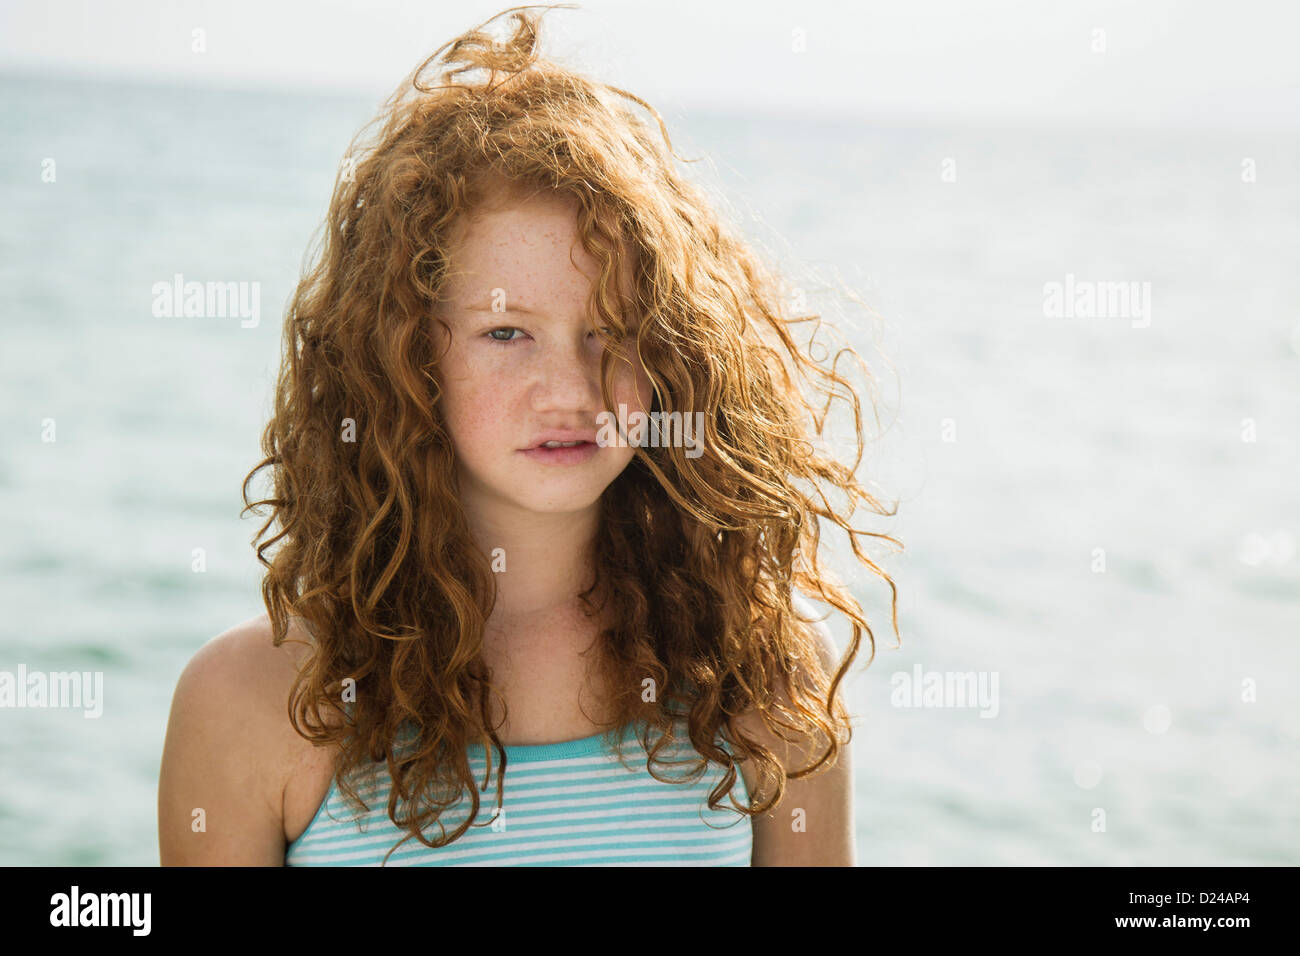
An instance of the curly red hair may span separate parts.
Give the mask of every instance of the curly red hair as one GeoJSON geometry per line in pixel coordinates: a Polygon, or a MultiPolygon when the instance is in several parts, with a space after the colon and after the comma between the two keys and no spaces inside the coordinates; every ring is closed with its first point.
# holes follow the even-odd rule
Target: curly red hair
{"type": "MultiPolygon", "coordinates": [[[[656,411],[705,412],[705,454],[690,458],[681,447],[643,447],[602,497],[595,563],[613,612],[598,645],[617,697],[608,703],[621,726],[642,720],[649,768],[683,717],[694,749],[728,771],[708,800],[715,810],[737,780],[736,762],[751,759],[772,793],[736,810],[756,816],[780,802],[786,782],[832,763],[852,732],[837,691],[866,635],[876,645],[862,608],[818,563],[821,517],[846,530],[856,558],[889,583],[897,634],[897,596],[893,581],[859,548],[859,535],[898,541],[848,524],[859,502],[890,516],[854,478],[863,454],[861,403],[849,386],[858,444],[852,467],[819,448],[826,410],[844,378],[834,369],[846,346],[825,370],[797,345],[790,328],[819,316],[786,314],[780,277],[718,217],[704,191],[678,173],[662,117],[639,98],[561,67],[538,54],[540,16],[521,6],[505,11],[440,48],[413,72],[376,117],[377,135],[353,142],[353,160],[335,184],[322,248],[291,299],[284,326],[284,354],[261,460],[243,482],[245,509],[273,509],[252,542],[266,571],[261,588],[277,646],[286,639],[291,616],[311,634],[311,651],[289,698],[290,720],[306,739],[339,745],[335,774],[350,799],[363,805],[348,778],[360,766],[385,760],[393,782],[388,815],[431,848],[455,841],[479,815],[480,797],[465,751],[472,739],[505,753],[487,717],[491,682],[478,654],[496,586],[487,557],[474,546],[453,487],[454,451],[439,413],[439,362],[430,323],[447,270],[454,226],[502,186],[575,199],[582,245],[603,267],[590,304],[600,323],[639,360],[654,385],[656,411]],[[790,771],[735,723],[741,714],[760,714],[765,726],[826,739],[826,750],[812,766],[790,771]],[[852,621],[852,641],[833,675],[819,656],[818,634],[795,610],[795,588],[838,609],[852,621]],[[455,831],[431,838],[423,831],[468,791],[471,814],[455,831]],[[631,302],[624,301],[617,279],[626,249],[635,251],[631,302]],[[270,497],[249,501],[249,483],[269,467],[275,487],[270,497]],[[483,28],[511,13],[514,33],[500,42],[483,28]],[[664,141],[655,138],[629,101],[653,113],[664,141]],[[402,727],[416,729],[416,747],[396,746],[402,727]],[[664,691],[648,702],[640,692],[647,677],[664,691]],[[842,515],[826,500],[828,490],[847,496],[842,515]],[[349,678],[357,683],[355,704],[340,704],[349,678]],[[340,441],[340,430],[350,418],[358,440],[340,441]],[[820,412],[804,391],[826,399],[820,412]],[[721,731],[733,753],[716,745],[721,731]]],[[[608,409],[611,365],[623,351],[610,349],[601,365],[608,409]]]]}

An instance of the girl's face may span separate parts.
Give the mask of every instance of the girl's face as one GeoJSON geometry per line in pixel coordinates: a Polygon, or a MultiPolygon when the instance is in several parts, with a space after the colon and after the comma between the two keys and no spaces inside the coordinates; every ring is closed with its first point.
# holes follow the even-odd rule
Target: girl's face
{"type": "MultiPolygon", "coordinates": [[[[440,366],[442,416],[455,445],[463,504],[477,514],[495,513],[502,508],[544,513],[575,512],[590,508],[635,455],[632,447],[593,447],[579,461],[567,462],[526,453],[554,430],[575,432],[594,442],[601,423],[600,359],[606,346],[586,317],[587,303],[600,266],[579,244],[576,205],[557,197],[544,195],[483,210],[462,224],[451,245],[450,271],[438,312],[451,330],[451,342],[440,366]]],[[[650,409],[654,388],[636,360],[633,344],[627,346],[633,368],[614,359],[614,413],[622,403],[628,413],[650,409]]],[[[446,345],[445,334],[438,322],[433,323],[441,345],[446,345]]]]}

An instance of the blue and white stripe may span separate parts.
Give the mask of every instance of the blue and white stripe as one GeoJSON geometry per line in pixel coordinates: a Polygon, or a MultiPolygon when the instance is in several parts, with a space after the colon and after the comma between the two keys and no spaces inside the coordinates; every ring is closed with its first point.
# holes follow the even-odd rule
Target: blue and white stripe
{"type": "MultiPolygon", "coordinates": [[[[685,739],[665,748],[654,768],[660,776],[684,781],[677,783],[657,781],[646,768],[646,756],[630,724],[624,731],[625,767],[600,735],[554,744],[506,746],[504,818],[494,827],[497,774],[494,765],[491,786],[481,790],[480,810],[473,826],[449,846],[432,849],[410,838],[386,860],[389,866],[749,866],[752,857],[751,819],[733,809],[725,795],[718,811],[709,811],[706,799],[725,771],[712,763],[696,781],[685,780],[690,760],[699,758],[685,739]]],[[[377,780],[358,789],[370,809],[358,819],[334,781],[308,828],[286,850],[285,865],[379,866],[387,853],[408,832],[395,826],[386,814],[391,781],[381,765],[377,780]]],[[[469,746],[470,766],[480,787],[487,771],[482,746],[469,746]]],[[[441,819],[449,833],[469,815],[467,804],[444,810],[441,819]]],[[[732,796],[746,806],[749,796],[739,768],[732,796]]],[[[436,823],[425,832],[436,837],[440,832],[436,823]]]]}

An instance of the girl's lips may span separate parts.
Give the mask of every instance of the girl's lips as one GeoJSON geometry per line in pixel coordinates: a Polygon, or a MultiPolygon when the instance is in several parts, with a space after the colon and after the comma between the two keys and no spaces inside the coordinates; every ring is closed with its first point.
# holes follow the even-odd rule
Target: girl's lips
{"type": "Polygon", "coordinates": [[[570,447],[548,448],[542,446],[522,450],[522,453],[536,461],[549,464],[574,464],[586,462],[595,456],[600,447],[596,444],[591,442],[585,442],[580,445],[570,447]]]}

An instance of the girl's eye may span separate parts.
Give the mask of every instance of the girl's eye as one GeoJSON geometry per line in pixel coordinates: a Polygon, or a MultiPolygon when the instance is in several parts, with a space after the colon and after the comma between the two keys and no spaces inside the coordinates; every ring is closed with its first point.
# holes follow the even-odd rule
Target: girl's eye
{"type": "MultiPolygon", "coordinates": [[[[511,333],[521,331],[514,327],[502,327],[490,330],[485,335],[492,341],[501,344],[510,344],[517,340],[513,338],[503,338],[497,337],[496,333],[511,333]]],[[[608,335],[612,333],[612,329],[608,327],[601,327],[601,332],[608,335]]]]}

